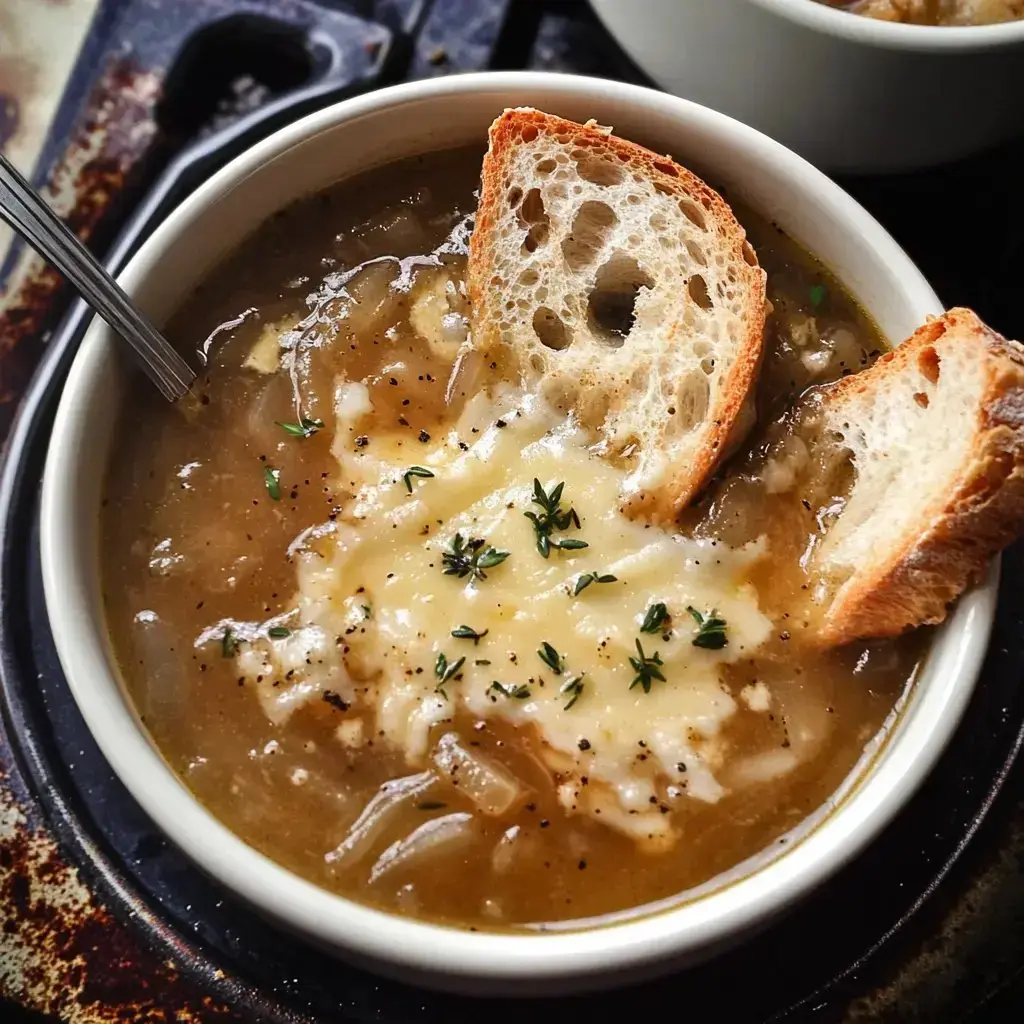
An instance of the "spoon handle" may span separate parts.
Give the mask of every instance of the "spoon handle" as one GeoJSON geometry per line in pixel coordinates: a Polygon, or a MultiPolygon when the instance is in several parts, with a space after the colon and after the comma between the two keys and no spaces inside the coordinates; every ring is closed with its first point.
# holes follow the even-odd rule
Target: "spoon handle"
{"type": "Polygon", "coordinates": [[[133,304],[128,296],[24,179],[5,157],[0,154],[0,216],[71,283],[83,298],[135,351],[141,360],[143,368],[165,397],[172,401],[183,397],[195,379],[195,373],[152,324],[133,304]]]}

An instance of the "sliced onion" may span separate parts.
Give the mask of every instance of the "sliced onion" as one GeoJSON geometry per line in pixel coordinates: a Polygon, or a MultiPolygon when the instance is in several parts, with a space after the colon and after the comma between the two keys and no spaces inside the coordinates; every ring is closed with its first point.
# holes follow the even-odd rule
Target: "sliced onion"
{"type": "Polygon", "coordinates": [[[481,908],[481,914],[493,920],[502,920],[504,917],[504,911],[500,902],[491,898],[484,898],[481,908]]]}
{"type": "Polygon", "coordinates": [[[431,856],[450,853],[475,841],[476,833],[472,826],[473,816],[467,812],[456,812],[424,822],[405,838],[394,843],[383,852],[371,869],[369,880],[371,884],[376,882],[388,872],[397,867],[409,864],[431,856]]]}
{"type": "Polygon", "coordinates": [[[180,659],[175,653],[175,643],[166,623],[154,613],[148,612],[136,617],[132,638],[138,659],[144,667],[143,709],[146,714],[156,719],[178,718],[186,709],[188,701],[188,688],[186,675],[180,659]]]}
{"type": "Polygon", "coordinates": [[[477,752],[465,749],[456,733],[450,732],[442,736],[433,752],[432,759],[438,770],[475,804],[485,815],[500,816],[504,814],[525,796],[525,791],[518,781],[501,766],[477,752]]]}
{"type": "Polygon", "coordinates": [[[517,858],[519,849],[522,843],[522,828],[518,825],[514,825],[505,831],[493,850],[491,859],[493,871],[498,874],[506,874],[512,867],[517,858]]]}
{"type": "Polygon", "coordinates": [[[778,748],[749,756],[736,762],[728,771],[728,779],[731,784],[738,787],[770,781],[788,773],[798,764],[798,757],[789,749],[778,748]]]}
{"type": "Polygon", "coordinates": [[[769,683],[777,717],[781,714],[786,730],[786,737],[789,744],[788,748],[799,762],[808,762],[820,752],[833,730],[834,718],[829,714],[821,697],[810,694],[801,684],[790,679],[781,680],[769,683]]]}
{"type": "Polygon", "coordinates": [[[382,785],[351,827],[346,837],[336,848],[325,855],[325,861],[331,865],[344,859],[347,863],[355,863],[364,856],[379,840],[395,819],[399,811],[405,804],[427,792],[437,781],[436,775],[428,771],[386,782],[382,785]]]}

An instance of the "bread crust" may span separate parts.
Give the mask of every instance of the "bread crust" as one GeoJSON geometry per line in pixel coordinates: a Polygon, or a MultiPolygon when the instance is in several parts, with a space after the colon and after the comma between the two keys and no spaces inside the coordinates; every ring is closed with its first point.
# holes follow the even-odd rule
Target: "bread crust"
{"type": "MultiPolygon", "coordinates": [[[[631,514],[641,514],[660,522],[671,521],[702,489],[735,441],[743,410],[752,398],[762,359],[766,313],[766,277],[741,225],[724,199],[702,180],[668,156],[659,155],[635,143],[618,138],[592,122],[583,125],[529,108],[508,109],[490,125],[488,151],[483,163],[481,193],[468,263],[468,291],[482,337],[479,343],[487,351],[497,342],[497,322],[487,314],[494,266],[492,236],[499,221],[506,185],[502,177],[510,154],[517,145],[530,143],[540,135],[567,137],[573,146],[619,160],[625,167],[654,181],[658,190],[693,201],[718,230],[718,235],[750,296],[745,319],[747,330],[738,354],[724,378],[714,405],[708,410],[705,422],[710,424],[692,458],[684,465],[672,465],[657,486],[627,499],[624,508],[631,514]]],[[[667,325],[666,335],[672,338],[684,330],[682,322],[667,325]]]]}
{"type": "Polygon", "coordinates": [[[924,324],[912,336],[868,370],[840,381],[826,398],[826,407],[843,397],[886,385],[887,381],[913,364],[928,347],[973,346],[983,366],[985,384],[976,409],[970,454],[958,474],[955,488],[938,502],[921,509],[915,525],[885,560],[858,569],[840,588],[827,611],[819,633],[822,642],[834,646],[858,639],[895,636],[916,626],[942,622],[952,601],[983,576],[992,558],[1024,530],[1024,346],[1008,340],[986,327],[972,311],[957,308],[924,324]]]}

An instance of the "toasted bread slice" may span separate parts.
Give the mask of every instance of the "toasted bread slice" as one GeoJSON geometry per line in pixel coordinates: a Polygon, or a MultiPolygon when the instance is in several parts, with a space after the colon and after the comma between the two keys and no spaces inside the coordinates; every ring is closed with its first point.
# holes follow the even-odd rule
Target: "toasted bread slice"
{"type": "Polygon", "coordinates": [[[473,345],[518,373],[526,386],[539,388],[560,407],[575,410],[584,423],[602,432],[604,454],[629,460],[626,506],[660,520],[671,519],[702,487],[742,428],[760,363],[766,310],[765,275],[732,211],[721,197],[685,168],[591,123],[582,125],[530,109],[508,110],[492,124],[467,274],[474,315],[473,345]]]}
{"type": "Polygon", "coordinates": [[[859,638],[894,636],[914,626],[942,621],[951,602],[980,577],[992,557],[1024,529],[1024,347],[989,330],[971,310],[955,309],[919,328],[906,342],[861,373],[845,378],[826,391],[822,403],[824,437],[836,440],[852,454],[854,482],[844,507],[825,536],[815,556],[815,567],[841,584],[825,614],[820,634],[825,643],[838,644],[859,638]]]}

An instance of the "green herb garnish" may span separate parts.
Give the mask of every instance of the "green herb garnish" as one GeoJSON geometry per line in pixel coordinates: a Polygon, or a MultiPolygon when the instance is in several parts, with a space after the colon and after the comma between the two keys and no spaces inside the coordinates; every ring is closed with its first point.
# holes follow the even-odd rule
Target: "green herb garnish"
{"type": "Polygon", "coordinates": [[[533,481],[534,495],[531,501],[539,505],[543,511],[539,514],[529,511],[524,513],[534,526],[537,548],[542,557],[548,558],[551,548],[566,550],[576,550],[588,547],[587,542],[575,538],[555,539],[551,536],[553,530],[565,531],[571,525],[580,530],[581,525],[578,515],[573,507],[563,511],[560,506],[564,485],[564,481],[557,484],[550,493],[546,492],[538,478],[533,481]]]}
{"type": "Polygon", "coordinates": [[[317,418],[313,419],[309,418],[303,418],[298,422],[287,422],[275,421],[276,425],[278,426],[288,434],[297,437],[308,437],[324,427],[323,421],[317,418]]]}
{"type": "Polygon", "coordinates": [[[561,674],[564,670],[563,658],[549,642],[543,642],[541,647],[537,652],[539,658],[557,674],[561,674]]]}
{"type": "Polygon", "coordinates": [[[276,501],[280,500],[281,495],[279,479],[280,475],[280,470],[268,466],[264,468],[264,480],[267,492],[272,500],[276,501]]]}
{"type": "Polygon", "coordinates": [[[717,616],[713,609],[705,616],[689,605],[687,609],[698,625],[697,631],[692,641],[693,646],[711,650],[718,650],[724,648],[728,642],[725,631],[727,623],[717,616]]]}
{"type": "Polygon", "coordinates": [[[809,296],[812,307],[815,309],[819,308],[825,301],[828,296],[828,288],[823,284],[814,284],[809,290],[809,296]]]}
{"type": "Polygon", "coordinates": [[[291,631],[288,627],[280,626],[273,626],[268,631],[268,637],[275,639],[282,639],[291,635],[291,631]]]}
{"type": "Polygon", "coordinates": [[[428,800],[417,804],[417,809],[424,811],[429,811],[442,809],[448,806],[444,801],[428,800]]]}
{"type": "Polygon", "coordinates": [[[585,589],[593,583],[609,583],[617,581],[617,577],[613,575],[609,574],[583,573],[578,577],[572,592],[572,596],[576,597],[585,589]]]}
{"type": "Polygon", "coordinates": [[[465,657],[461,657],[453,662],[449,662],[443,652],[439,652],[435,661],[434,672],[438,682],[434,691],[439,693],[447,700],[448,696],[444,688],[447,683],[456,675],[465,663],[465,657]]]}
{"type": "Polygon", "coordinates": [[[224,632],[221,639],[222,655],[225,657],[232,657],[238,652],[239,640],[231,628],[227,627],[224,632]]]}
{"type": "Polygon", "coordinates": [[[485,629],[483,632],[478,632],[468,625],[462,625],[451,631],[451,637],[459,639],[465,639],[472,640],[476,646],[480,640],[488,634],[489,630],[485,629]]]}
{"type": "Polygon", "coordinates": [[[412,477],[425,478],[432,478],[436,475],[430,470],[421,466],[411,466],[402,477],[409,493],[411,494],[413,490],[412,481],[412,477]]]}
{"type": "Polygon", "coordinates": [[[669,617],[666,605],[662,601],[652,605],[648,608],[641,626],[641,632],[646,633],[657,633],[669,617]]]}
{"type": "Polygon", "coordinates": [[[569,698],[563,709],[567,711],[572,708],[582,694],[584,688],[583,677],[582,673],[573,677],[564,683],[560,688],[559,693],[569,698]]]}
{"type": "Polygon", "coordinates": [[[523,700],[528,698],[530,695],[529,687],[523,684],[506,686],[495,680],[490,684],[489,691],[493,690],[506,698],[523,700]]]}
{"type": "Polygon", "coordinates": [[[491,546],[487,546],[485,540],[478,538],[464,539],[460,533],[456,533],[452,543],[452,550],[442,553],[443,574],[482,580],[487,578],[485,570],[499,565],[509,557],[510,552],[498,550],[491,546]]]}
{"type": "Polygon", "coordinates": [[[629,690],[640,684],[643,689],[644,693],[649,693],[654,680],[667,681],[662,671],[663,663],[658,651],[651,657],[646,656],[639,639],[636,639],[636,646],[638,654],[638,658],[630,657],[629,661],[636,674],[630,685],[629,690]]]}

